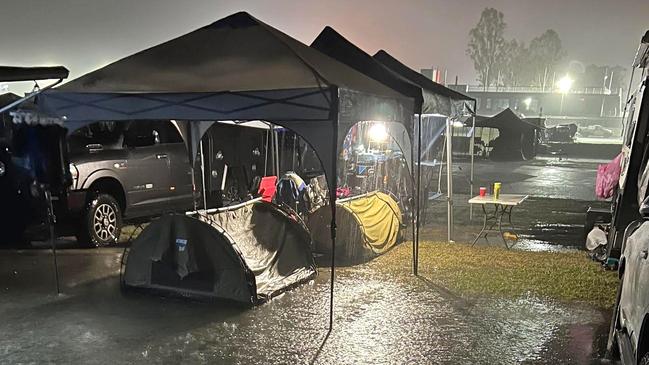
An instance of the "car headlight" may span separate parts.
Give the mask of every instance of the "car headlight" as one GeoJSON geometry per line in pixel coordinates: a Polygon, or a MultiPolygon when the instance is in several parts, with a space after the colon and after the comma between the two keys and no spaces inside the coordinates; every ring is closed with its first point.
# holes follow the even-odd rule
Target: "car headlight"
{"type": "Polygon", "coordinates": [[[0,177],[4,176],[6,171],[5,165],[1,160],[0,162],[0,177]]]}
{"type": "Polygon", "coordinates": [[[71,175],[72,179],[72,185],[73,189],[77,187],[79,172],[76,166],[72,163],[70,163],[69,166],[69,171],[71,175]]]}

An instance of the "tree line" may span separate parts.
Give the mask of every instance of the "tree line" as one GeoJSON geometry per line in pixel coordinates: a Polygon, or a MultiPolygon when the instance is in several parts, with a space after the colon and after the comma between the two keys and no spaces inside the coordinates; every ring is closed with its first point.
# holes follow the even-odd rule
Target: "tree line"
{"type": "Polygon", "coordinates": [[[619,66],[600,66],[592,64],[585,67],[564,66],[561,62],[567,57],[559,35],[554,29],[549,29],[533,39],[527,44],[523,41],[515,39],[507,40],[504,34],[507,26],[503,13],[493,8],[485,8],[476,26],[470,30],[466,53],[472,59],[477,75],[477,80],[481,86],[530,87],[538,87],[546,89],[552,89],[556,81],[557,75],[571,72],[575,78],[575,86],[582,87],[602,87],[616,89],[624,86],[624,80],[626,76],[626,68],[619,66]]]}

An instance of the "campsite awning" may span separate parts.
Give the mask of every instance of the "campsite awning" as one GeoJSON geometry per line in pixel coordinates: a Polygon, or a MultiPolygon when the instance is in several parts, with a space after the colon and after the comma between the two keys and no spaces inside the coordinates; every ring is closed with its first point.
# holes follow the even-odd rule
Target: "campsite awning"
{"type": "MultiPolygon", "coordinates": [[[[311,47],[343,63],[359,72],[364,74],[407,97],[414,99],[415,103],[413,112],[418,113],[422,109],[423,97],[421,88],[414,84],[395,75],[384,66],[375,60],[368,54],[348,40],[332,28],[327,25],[321,32],[312,43],[311,47]]],[[[415,136],[410,132],[415,130],[414,125],[414,117],[410,118],[411,125],[410,129],[406,128],[407,133],[400,133],[397,129],[392,126],[388,126],[390,133],[406,158],[409,170],[412,171],[412,141],[415,136]]]]}
{"type": "Polygon", "coordinates": [[[475,102],[475,99],[454,90],[448,88],[433,81],[405,65],[385,51],[380,49],[373,57],[379,62],[400,76],[422,88],[423,94],[422,114],[439,114],[451,117],[458,116],[462,113],[464,102],[468,101],[475,102]]]}
{"type": "Polygon", "coordinates": [[[192,32],[122,59],[42,94],[38,104],[47,112],[66,118],[69,127],[73,128],[98,120],[166,119],[198,121],[212,120],[262,120],[278,124],[293,130],[307,140],[318,154],[327,173],[330,187],[335,185],[334,152],[331,145],[340,145],[349,128],[358,121],[371,120],[402,123],[412,133],[413,100],[298,41],[244,12],[240,12],[192,32]]]}
{"type": "Polygon", "coordinates": [[[475,127],[485,127],[494,128],[504,133],[512,132],[513,133],[522,133],[536,129],[542,129],[541,127],[525,121],[523,120],[509,108],[491,117],[481,116],[476,116],[475,127]]]}
{"type": "MultiPolygon", "coordinates": [[[[377,121],[401,123],[412,136],[411,119],[415,111],[413,100],[300,42],[244,12],[239,12],[192,32],[122,59],[70,82],[54,90],[48,90],[40,95],[39,104],[44,110],[79,126],[93,121],[110,120],[167,119],[194,121],[239,120],[263,120],[289,128],[304,138],[316,152],[323,166],[327,180],[332,211],[331,236],[335,246],[335,206],[338,151],[348,130],[358,121],[377,121]]],[[[333,288],[334,264],[332,260],[329,321],[333,324],[333,288]]]]}

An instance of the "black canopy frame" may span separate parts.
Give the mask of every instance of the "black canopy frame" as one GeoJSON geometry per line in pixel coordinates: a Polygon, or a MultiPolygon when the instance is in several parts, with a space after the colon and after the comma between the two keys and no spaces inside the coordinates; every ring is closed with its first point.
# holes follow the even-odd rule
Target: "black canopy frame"
{"type": "MultiPolygon", "coordinates": [[[[156,119],[169,119],[192,122],[223,120],[247,121],[262,120],[293,130],[315,150],[324,168],[332,211],[331,236],[333,248],[336,240],[335,208],[338,152],[343,139],[353,124],[360,121],[401,122],[412,136],[413,100],[330,58],[245,13],[240,12],[180,37],[125,58],[40,95],[38,102],[44,112],[63,118],[71,129],[97,121],[109,120],[118,121],[156,119]]],[[[329,331],[333,328],[335,262],[332,254],[329,320],[329,331]]]]}

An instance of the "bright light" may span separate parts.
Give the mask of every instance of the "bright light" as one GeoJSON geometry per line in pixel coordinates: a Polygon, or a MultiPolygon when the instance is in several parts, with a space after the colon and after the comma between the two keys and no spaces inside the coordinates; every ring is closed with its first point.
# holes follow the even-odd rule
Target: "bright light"
{"type": "Polygon", "coordinates": [[[452,126],[455,128],[458,128],[465,127],[465,124],[463,122],[459,121],[458,122],[457,120],[452,122],[452,126]]]}
{"type": "Polygon", "coordinates": [[[386,141],[388,137],[388,133],[386,128],[385,125],[381,124],[373,124],[369,131],[369,136],[371,141],[376,142],[384,142],[386,141]]]}
{"type": "Polygon", "coordinates": [[[525,104],[527,110],[528,109],[529,111],[530,106],[532,102],[532,101],[531,97],[527,97],[529,98],[524,99],[523,103],[525,104]]]}
{"type": "Polygon", "coordinates": [[[569,75],[566,75],[560,79],[557,83],[557,87],[561,93],[568,93],[570,90],[574,81],[569,75]]]}

